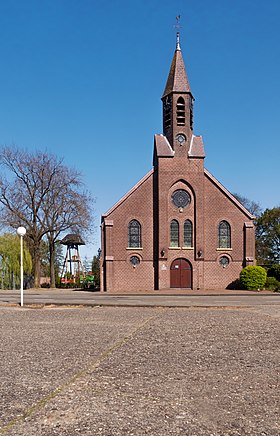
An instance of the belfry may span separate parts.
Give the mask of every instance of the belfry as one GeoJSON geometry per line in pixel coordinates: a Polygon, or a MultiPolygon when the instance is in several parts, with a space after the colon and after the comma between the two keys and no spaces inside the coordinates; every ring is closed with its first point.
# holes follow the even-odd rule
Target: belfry
{"type": "Polygon", "coordinates": [[[202,137],[194,135],[193,111],[194,101],[185,67],[180,44],[180,35],[177,31],[176,47],[162,99],[163,111],[163,133],[154,135],[154,148],[153,169],[138,182],[133,188],[102,216],[101,229],[102,235],[101,280],[101,290],[108,292],[127,292],[175,288],[180,290],[191,289],[196,290],[226,288],[238,278],[243,266],[255,264],[255,254],[254,218],[235,198],[204,166],[205,153],[202,137]]]}

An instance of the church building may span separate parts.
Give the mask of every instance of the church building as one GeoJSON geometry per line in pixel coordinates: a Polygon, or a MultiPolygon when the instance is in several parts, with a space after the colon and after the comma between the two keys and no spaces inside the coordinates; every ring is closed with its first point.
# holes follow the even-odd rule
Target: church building
{"type": "Polygon", "coordinates": [[[173,288],[198,290],[226,288],[238,278],[242,268],[255,263],[255,244],[254,217],[235,198],[204,166],[204,144],[201,136],[195,136],[193,132],[193,104],[194,100],[186,72],[180,46],[179,33],[177,33],[176,49],[162,98],[163,110],[163,134],[156,134],[154,138],[154,149],[153,168],[122,198],[102,216],[101,291],[114,292],[153,291],[173,288]]]}

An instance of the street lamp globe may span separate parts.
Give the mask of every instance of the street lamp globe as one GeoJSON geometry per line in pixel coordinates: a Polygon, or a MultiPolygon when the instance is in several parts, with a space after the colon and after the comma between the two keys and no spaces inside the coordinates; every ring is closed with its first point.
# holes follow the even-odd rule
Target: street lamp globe
{"type": "Polygon", "coordinates": [[[26,234],[26,230],[25,228],[21,226],[22,227],[18,227],[17,232],[18,235],[22,237],[26,234]]]}

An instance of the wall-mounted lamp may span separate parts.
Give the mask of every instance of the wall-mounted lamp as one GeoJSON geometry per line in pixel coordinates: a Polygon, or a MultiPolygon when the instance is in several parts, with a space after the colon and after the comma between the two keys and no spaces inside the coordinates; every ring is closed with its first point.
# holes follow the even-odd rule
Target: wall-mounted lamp
{"type": "Polygon", "coordinates": [[[203,254],[201,249],[199,249],[197,254],[198,254],[199,259],[201,256],[202,258],[202,254],[203,254]]]}
{"type": "Polygon", "coordinates": [[[164,247],[161,251],[161,256],[164,257],[165,253],[164,247]]]}

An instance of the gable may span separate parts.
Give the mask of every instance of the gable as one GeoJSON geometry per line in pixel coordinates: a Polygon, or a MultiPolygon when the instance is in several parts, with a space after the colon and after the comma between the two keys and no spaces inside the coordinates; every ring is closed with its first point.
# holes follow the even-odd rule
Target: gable
{"type": "Polygon", "coordinates": [[[147,181],[151,179],[154,172],[154,170],[152,169],[135,185],[114,205],[104,214],[102,216],[103,219],[107,217],[117,210],[119,208],[135,194],[139,191],[140,191],[143,186],[147,183],[147,181]]]}
{"type": "Polygon", "coordinates": [[[204,173],[206,177],[211,183],[213,185],[222,193],[240,210],[251,220],[254,220],[255,218],[236,198],[212,175],[207,169],[206,169],[204,169],[204,173]]]}

